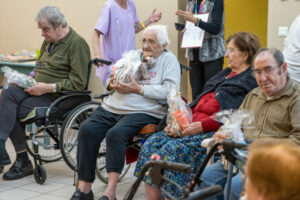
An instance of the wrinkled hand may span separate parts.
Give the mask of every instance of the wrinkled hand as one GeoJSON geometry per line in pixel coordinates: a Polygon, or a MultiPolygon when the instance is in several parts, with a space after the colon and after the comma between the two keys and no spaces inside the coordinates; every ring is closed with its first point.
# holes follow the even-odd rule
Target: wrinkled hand
{"type": "Polygon", "coordinates": [[[156,9],[154,9],[150,15],[147,20],[149,24],[156,23],[157,22],[161,19],[162,13],[161,12],[157,13],[156,14],[156,9]]]}
{"type": "Polygon", "coordinates": [[[176,15],[177,15],[181,17],[187,21],[189,21],[195,24],[197,23],[197,19],[198,18],[194,17],[193,13],[189,10],[187,11],[178,10],[176,11],[176,15]]]}
{"type": "Polygon", "coordinates": [[[168,124],[164,129],[165,133],[166,132],[168,136],[173,137],[178,137],[178,134],[176,132],[172,132],[171,129],[172,123],[170,120],[168,124]]]}
{"type": "Polygon", "coordinates": [[[198,134],[202,132],[203,132],[202,123],[200,122],[194,122],[184,127],[184,131],[182,133],[183,136],[188,136],[198,134]]]}
{"type": "Polygon", "coordinates": [[[141,85],[140,85],[129,75],[130,82],[128,83],[122,83],[116,80],[114,76],[110,79],[110,87],[111,87],[116,91],[123,94],[135,93],[139,94],[142,90],[143,89],[141,85]]]}
{"type": "Polygon", "coordinates": [[[31,95],[36,96],[40,96],[47,93],[52,93],[53,89],[51,84],[39,82],[35,84],[30,88],[25,89],[24,91],[30,94],[31,95]]]}

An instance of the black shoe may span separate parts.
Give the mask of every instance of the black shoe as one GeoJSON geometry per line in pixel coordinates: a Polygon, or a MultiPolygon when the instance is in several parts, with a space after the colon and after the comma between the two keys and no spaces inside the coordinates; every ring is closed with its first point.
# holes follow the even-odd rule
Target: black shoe
{"type": "Polygon", "coordinates": [[[7,152],[5,148],[5,141],[0,139],[0,165],[8,165],[12,162],[11,161],[7,152]]]}
{"type": "MultiPolygon", "coordinates": [[[[97,200],[109,200],[108,196],[104,195],[102,196],[97,200]]],[[[115,200],[117,200],[116,197],[115,200]]]]}
{"type": "Polygon", "coordinates": [[[2,165],[0,165],[0,173],[2,173],[4,169],[4,166],[2,165]]]}
{"type": "Polygon", "coordinates": [[[8,172],[5,173],[2,178],[5,180],[14,180],[22,178],[26,176],[34,174],[33,173],[33,167],[30,160],[24,163],[21,161],[16,160],[11,167],[8,172]]]}
{"type": "Polygon", "coordinates": [[[80,190],[81,189],[79,189],[75,191],[70,200],[94,200],[94,196],[92,191],[91,191],[87,194],[82,193],[80,190]]]}

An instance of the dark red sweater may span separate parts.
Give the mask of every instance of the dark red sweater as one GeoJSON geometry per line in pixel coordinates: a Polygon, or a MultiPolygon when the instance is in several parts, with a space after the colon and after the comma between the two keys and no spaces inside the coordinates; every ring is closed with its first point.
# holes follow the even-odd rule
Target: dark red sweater
{"type": "MultiPolygon", "coordinates": [[[[206,132],[217,131],[219,127],[219,123],[212,118],[213,115],[220,110],[220,106],[218,101],[216,100],[215,96],[215,92],[210,92],[201,97],[198,103],[195,107],[191,108],[193,118],[192,122],[197,122],[201,121],[202,125],[203,132],[206,132]]],[[[225,78],[229,78],[234,76],[237,74],[232,72],[225,78]]]]}

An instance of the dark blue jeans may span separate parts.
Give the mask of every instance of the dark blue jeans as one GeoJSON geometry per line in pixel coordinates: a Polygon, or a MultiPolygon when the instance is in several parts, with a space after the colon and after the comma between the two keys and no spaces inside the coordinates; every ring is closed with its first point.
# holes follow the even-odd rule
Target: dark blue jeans
{"type": "MultiPolygon", "coordinates": [[[[227,179],[227,175],[228,171],[224,169],[224,166],[223,166],[221,161],[217,161],[217,162],[210,165],[205,168],[202,174],[201,178],[203,181],[201,185],[202,188],[209,187],[207,186],[222,185],[224,189],[227,179]]],[[[242,183],[241,178],[241,173],[236,173],[238,174],[234,176],[231,181],[231,188],[230,192],[231,200],[238,200],[240,196],[241,185],[242,183]]],[[[223,195],[218,195],[220,196],[212,198],[208,198],[206,199],[213,200],[215,199],[220,200],[224,199],[223,195]]]]}
{"type": "Polygon", "coordinates": [[[143,113],[127,114],[117,114],[109,112],[100,106],[92,114],[90,118],[85,121],[80,127],[78,138],[77,156],[78,172],[78,179],[88,182],[93,182],[95,178],[95,169],[97,157],[101,143],[106,137],[106,168],[107,172],[112,172],[121,173],[125,162],[126,145],[127,145],[129,138],[135,135],[140,131],[142,127],[148,124],[159,124],[160,119],[143,113]]]}
{"type": "Polygon", "coordinates": [[[51,102],[55,99],[52,95],[46,94],[39,96],[32,96],[25,92],[24,93],[24,89],[16,86],[11,86],[7,89],[3,90],[0,96],[0,109],[1,113],[0,118],[0,139],[7,141],[8,136],[12,142],[14,147],[17,152],[26,149],[26,142],[25,131],[24,126],[20,123],[20,119],[24,118],[33,108],[38,107],[49,106],[51,102]]]}

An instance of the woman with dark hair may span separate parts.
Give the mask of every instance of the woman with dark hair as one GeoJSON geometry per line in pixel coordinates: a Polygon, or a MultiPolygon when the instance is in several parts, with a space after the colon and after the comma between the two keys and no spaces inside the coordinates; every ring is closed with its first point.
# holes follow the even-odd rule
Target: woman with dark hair
{"type": "MultiPolygon", "coordinates": [[[[176,139],[177,133],[173,133],[170,129],[170,124],[161,132],[156,133],[145,142],[140,152],[135,171],[135,176],[139,175],[143,166],[149,161],[152,154],[158,154],[164,160],[181,163],[190,164],[192,167],[192,173],[186,174],[165,170],[165,176],[180,185],[186,187],[202,162],[206,154],[206,150],[201,147],[202,140],[212,136],[219,127],[219,123],[212,119],[212,115],[220,110],[227,109],[237,109],[240,105],[248,92],[257,86],[255,79],[252,75],[251,62],[256,52],[260,47],[260,43],[258,37],[250,33],[244,32],[239,32],[232,35],[228,38],[228,48],[225,55],[228,60],[228,67],[214,76],[207,82],[203,92],[190,104],[193,118],[192,123],[186,127],[182,133],[183,137],[176,139]]],[[[149,177],[144,177],[147,199],[160,199],[162,192],[153,185],[149,177]]],[[[183,192],[170,183],[165,183],[162,187],[176,198],[182,197],[183,192]]]]}

